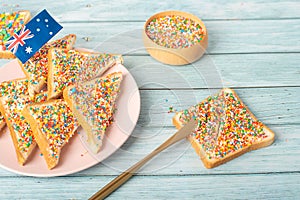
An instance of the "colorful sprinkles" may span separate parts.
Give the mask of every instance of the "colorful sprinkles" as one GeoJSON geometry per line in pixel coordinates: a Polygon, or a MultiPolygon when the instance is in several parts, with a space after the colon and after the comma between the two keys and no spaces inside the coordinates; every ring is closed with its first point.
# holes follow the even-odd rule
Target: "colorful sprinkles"
{"type": "Polygon", "coordinates": [[[61,93],[68,86],[72,85],[77,81],[86,81],[91,79],[102,74],[105,70],[114,64],[116,60],[116,56],[108,54],[95,54],[85,53],[74,50],[56,49],[51,50],[52,56],[51,64],[52,68],[52,75],[53,79],[52,83],[53,91],[48,92],[61,93]]]}
{"type": "Polygon", "coordinates": [[[49,143],[49,152],[50,156],[55,157],[57,160],[59,157],[60,149],[66,144],[67,144],[70,139],[73,135],[79,125],[76,119],[68,106],[64,100],[60,99],[52,103],[38,104],[29,106],[29,111],[32,116],[38,123],[40,129],[46,136],[49,143]]]}
{"type": "Polygon", "coordinates": [[[71,41],[71,39],[70,38],[66,39],[66,36],[65,38],[59,39],[49,43],[45,44],[39,51],[35,53],[33,57],[32,57],[24,64],[22,66],[29,80],[31,85],[34,86],[38,85],[42,82],[47,82],[48,70],[48,52],[50,48],[66,48],[70,45],[71,41]]]}
{"type": "Polygon", "coordinates": [[[12,97],[14,98],[2,98],[2,104],[6,112],[7,120],[12,127],[14,131],[15,135],[17,139],[19,151],[24,154],[30,154],[29,150],[32,149],[31,145],[36,145],[29,123],[25,120],[25,118],[21,113],[25,106],[31,103],[32,103],[32,101],[29,96],[21,95],[17,96],[12,97]]]}
{"type": "Polygon", "coordinates": [[[164,47],[176,49],[183,48],[187,48],[192,46],[202,41],[205,34],[202,27],[197,23],[194,20],[186,18],[182,16],[170,15],[164,17],[154,18],[146,27],[146,33],[149,38],[157,44],[164,47]]]}
{"type": "Polygon", "coordinates": [[[103,136],[108,126],[112,123],[113,119],[113,114],[115,110],[115,103],[119,90],[120,85],[122,78],[121,72],[116,72],[110,74],[103,78],[99,78],[93,81],[88,84],[79,84],[69,90],[68,96],[73,100],[75,107],[84,117],[86,121],[92,128],[93,133],[98,142],[99,148],[102,143],[103,136]]]}
{"type": "Polygon", "coordinates": [[[28,88],[28,80],[26,79],[17,79],[15,80],[9,81],[5,81],[1,83],[0,84],[0,97],[4,97],[8,98],[20,95],[29,95],[28,88]]]}
{"type": "Polygon", "coordinates": [[[207,158],[211,159],[222,158],[242,148],[249,146],[255,142],[260,141],[267,137],[266,133],[264,131],[263,125],[259,120],[254,119],[243,103],[239,100],[235,94],[224,90],[222,90],[219,94],[209,97],[203,102],[183,111],[180,116],[180,121],[185,124],[191,117],[198,118],[198,125],[197,129],[192,136],[201,144],[203,150],[206,152],[207,158]]]}
{"type": "Polygon", "coordinates": [[[169,113],[173,113],[177,112],[176,108],[175,110],[173,106],[170,106],[168,112],[169,113]]]}
{"type": "Polygon", "coordinates": [[[6,50],[5,43],[12,35],[21,29],[24,24],[24,14],[21,12],[15,12],[11,13],[0,13],[0,50],[2,50],[2,51],[6,50]]]}
{"type": "Polygon", "coordinates": [[[41,102],[46,100],[46,98],[41,98],[33,100],[33,99],[29,97],[28,88],[28,79],[17,79],[17,80],[1,82],[0,87],[0,95],[1,99],[7,118],[7,120],[14,130],[18,143],[19,150],[24,154],[28,154],[29,157],[31,147],[36,144],[29,123],[25,119],[25,118],[21,113],[25,106],[30,104],[34,102],[41,102]]]}

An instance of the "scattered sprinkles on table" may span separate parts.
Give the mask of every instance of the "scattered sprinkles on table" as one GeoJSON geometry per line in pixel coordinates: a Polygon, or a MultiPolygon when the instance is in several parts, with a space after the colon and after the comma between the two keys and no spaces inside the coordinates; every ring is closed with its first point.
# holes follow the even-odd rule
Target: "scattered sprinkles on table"
{"type": "Polygon", "coordinates": [[[174,106],[170,106],[168,112],[169,113],[174,113],[178,111],[172,107],[174,106]]]}
{"type": "Polygon", "coordinates": [[[102,137],[108,126],[112,123],[113,119],[113,114],[115,110],[115,101],[119,92],[119,88],[121,83],[122,77],[121,72],[116,72],[108,75],[104,78],[100,78],[88,84],[76,84],[76,86],[69,90],[68,94],[72,99],[75,103],[75,108],[84,116],[86,121],[92,126],[94,135],[98,140],[101,146],[102,137]]]}
{"type": "Polygon", "coordinates": [[[38,123],[40,129],[46,136],[49,143],[49,154],[54,157],[58,159],[60,150],[63,146],[69,142],[69,140],[73,135],[75,131],[79,125],[76,119],[68,106],[64,100],[60,99],[51,104],[47,103],[38,105],[33,105],[29,107],[29,111],[32,116],[38,123]]]}
{"type": "Polygon", "coordinates": [[[53,75],[53,91],[49,91],[56,93],[61,93],[66,87],[71,85],[78,81],[85,81],[89,80],[102,73],[108,66],[112,65],[116,61],[115,56],[108,54],[93,54],[80,52],[75,50],[58,49],[54,49],[50,52],[52,53],[52,58],[51,63],[53,75]]]}
{"type": "Polygon", "coordinates": [[[146,27],[146,33],[150,39],[159,45],[164,47],[177,49],[182,48],[187,48],[201,42],[205,34],[201,26],[193,20],[181,16],[171,15],[166,16],[153,19],[146,27]]]}
{"type": "Polygon", "coordinates": [[[22,28],[24,24],[24,19],[25,15],[21,12],[15,12],[11,13],[0,13],[0,50],[4,51],[6,50],[5,43],[11,36],[22,28]]]}
{"type": "Polygon", "coordinates": [[[198,119],[198,126],[192,137],[198,141],[201,145],[203,150],[206,152],[207,158],[212,159],[217,158],[221,158],[242,148],[249,146],[255,142],[260,141],[267,137],[263,129],[263,124],[259,121],[255,120],[245,106],[233,93],[229,93],[222,90],[219,94],[209,97],[203,102],[183,111],[179,119],[182,123],[186,123],[192,117],[198,119]]]}
{"type": "Polygon", "coordinates": [[[61,38],[63,39],[59,39],[52,42],[47,43],[38,51],[24,64],[22,66],[29,80],[31,85],[34,86],[38,85],[42,82],[47,82],[48,72],[48,52],[50,48],[65,48],[70,44],[71,40],[69,39],[61,38]],[[33,64],[34,66],[31,65],[33,64]]]}

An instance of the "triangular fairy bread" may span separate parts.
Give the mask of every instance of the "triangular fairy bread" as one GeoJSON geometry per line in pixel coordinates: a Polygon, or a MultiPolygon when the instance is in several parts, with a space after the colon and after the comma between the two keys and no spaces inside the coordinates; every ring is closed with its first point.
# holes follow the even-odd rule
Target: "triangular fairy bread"
{"type": "MultiPolygon", "coordinates": [[[[11,137],[16,151],[17,157],[19,164],[24,165],[36,145],[36,143],[31,130],[30,126],[21,113],[21,112],[25,106],[34,102],[34,100],[28,94],[28,85],[29,81],[26,79],[18,79],[10,81],[2,82],[0,85],[0,110],[4,117],[10,132],[11,137]]],[[[41,100],[42,101],[47,98],[41,98],[37,101],[41,100]]]]}
{"type": "Polygon", "coordinates": [[[79,81],[84,82],[92,79],[101,75],[108,69],[114,65],[123,62],[121,55],[114,55],[102,53],[98,53],[86,52],[75,50],[71,50],[54,48],[49,51],[49,63],[48,84],[47,82],[48,90],[48,98],[51,99],[57,98],[61,96],[65,88],[79,81]]]}
{"type": "Polygon", "coordinates": [[[98,78],[88,82],[81,84],[77,84],[74,86],[70,86],[65,89],[63,94],[64,98],[67,102],[74,114],[77,118],[80,124],[86,132],[88,139],[88,143],[90,148],[94,153],[98,153],[101,148],[104,135],[107,129],[113,120],[113,116],[115,109],[115,104],[119,91],[120,86],[122,79],[122,72],[114,72],[104,77],[98,78]]]}
{"type": "Polygon", "coordinates": [[[17,32],[29,21],[30,17],[30,12],[26,10],[22,11],[18,11],[9,13],[8,12],[0,13],[0,58],[8,59],[11,58],[15,58],[14,54],[8,50],[5,46],[5,44],[8,40],[9,38],[13,36],[13,34],[17,32]]]}
{"type": "Polygon", "coordinates": [[[28,121],[31,126],[38,145],[41,151],[49,169],[54,168],[58,164],[60,157],[61,150],[63,146],[67,144],[76,131],[79,125],[77,121],[69,107],[64,100],[60,99],[39,103],[37,103],[26,106],[22,113],[28,121]]]}
{"type": "Polygon", "coordinates": [[[21,67],[27,78],[30,81],[29,86],[29,90],[30,96],[32,96],[33,97],[35,93],[39,93],[46,85],[47,84],[48,70],[48,53],[50,48],[58,48],[71,49],[75,43],[76,37],[74,34],[69,34],[69,35],[51,42],[47,43],[37,52],[24,64],[20,63],[21,67]]]}
{"type": "MultiPolygon", "coordinates": [[[[15,95],[19,95],[18,92],[22,94],[28,92],[28,86],[27,88],[28,82],[26,79],[15,79],[17,80],[9,81],[5,81],[1,83],[0,84],[0,99],[2,96],[15,95]]],[[[1,131],[5,126],[6,125],[4,116],[0,111],[0,133],[1,135],[1,131]]]]}
{"type": "Polygon", "coordinates": [[[190,141],[206,167],[211,168],[218,166],[249,151],[261,148],[269,145],[273,143],[275,135],[272,131],[255,117],[232,89],[223,89],[217,94],[209,97],[200,103],[186,110],[177,113],[173,119],[173,123],[179,130],[192,117],[198,120],[198,127],[189,138],[190,141]]]}

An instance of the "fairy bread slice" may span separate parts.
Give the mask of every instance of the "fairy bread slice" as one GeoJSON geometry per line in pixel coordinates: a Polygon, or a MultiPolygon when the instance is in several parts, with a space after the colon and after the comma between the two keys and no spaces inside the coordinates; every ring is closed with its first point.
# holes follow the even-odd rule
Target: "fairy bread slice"
{"type": "Polygon", "coordinates": [[[22,113],[31,126],[33,133],[40,150],[41,151],[49,169],[53,169],[59,163],[61,150],[69,141],[72,136],[73,136],[79,125],[77,121],[69,107],[64,100],[60,99],[39,103],[37,103],[26,106],[22,113]]]}
{"type": "Polygon", "coordinates": [[[18,32],[30,19],[30,13],[27,9],[22,11],[10,12],[6,12],[0,13],[0,58],[7,59],[15,58],[15,55],[5,47],[5,43],[12,37],[14,33],[18,32]]]}
{"type": "Polygon", "coordinates": [[[17,155],[17,159],[20,165],[24,165],[31,154],[36,145],[36,143],[32,132],[30,126],[21,113],[21,112],[25,106],[32,103],[36,101],[43,101],[48,98],[30,98],[28,90],[28,85],[29,81],[26,79],[17,79],[15,80],[2,82],[0,85],[0,110],[4,117],[8,127],[10,131],[10,133],[15,149],[17,155]]]}
{"type": "Polygon", "coordinates": [[[30,58],[27,62],[23,64],[19,62],[24,73],[29,81],[30,81],[29,86],[29,90],[30,96],[34,97],[34,94],[38,93],[46,87],[48,74],[48,53],[50,48],[59,48],[70,49],[72,48],[74,44],[76,39],[76,35],[72,34],[69,34],[64,37],[51,42],[45,44],[39,51],[35,53],[33,57],[30,58]]]}
{"type": "Polygon", "coordinates": [[[122,79],[122,72],[114,72],[104,77],[95,79],[91,81],[76,85],[67,87],[64,91],[63,96],[81,125],[85,131],[87,135],[89,147],[94,153],[98,153],[100,151],[105,133],[107,128],[109,127],[113,120],[113,116],[115,109],[115,104],[119,91],[120,86],[122,79]]]}
{"type": "Polygon", "coordinates": [[[198,120],[198,126],[189,139],[195,150],[207,168],[213,168],[233,159],[249,151],[265,147],[273,143],[275,136],[274,132],[272,131],[255,117],[241,100],[233,89],[223,89],[217,94],[209,97],[200,103],[176,114],[173,119],[173,123],[178,130],[192,118],[192,117],[198,120]]]}
{"type": "Polygon", "coordinates": [[[71,50],[54,48],[49,51],[49,63],[48,84],[47,82],[48,90],[48,99],[54,99],[62,96],[63,91],[66,87],[74,84],[79,81],[83,82],[98,77],[103,74],[106,70],[115,65],[123,62],[121,55],[114,55],[103,53],[98,53],[86,52],[75,50],[71,50]]]}
{"type": "MultiPolygon", "coordinates": [[[[24,93],[24,92],[28,91],[28,86],[27,88],[28,82],[26,79],[16,79],[12,81],[5,81],[1,83],[0,84],[0,98],[3,96],[12,95],[14,90],[15,88],[17,93],[18,90],[20,93],[24,93]],[[25,86],[25,88],[21,89],[21,88],[25,86]]],[[[0,135],[5,125],[6,125],[4,115],[3,115],[0,110],[0,135]]],[[[14,95],[19,95],[15,93],[14,95]]]]}

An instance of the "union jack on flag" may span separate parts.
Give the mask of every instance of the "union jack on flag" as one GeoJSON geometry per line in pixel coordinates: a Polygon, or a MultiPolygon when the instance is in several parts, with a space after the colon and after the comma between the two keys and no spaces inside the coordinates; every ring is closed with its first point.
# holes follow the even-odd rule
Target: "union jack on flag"
{"type": "Polygon", "coordinates": [[[6,44],[7,46],[8,44],[7,49],[11,51],[15,54],[17,50],[19,45],[24,46],[22,45],[26,44],[25,40],[29,39],[34,37],[34,36],[28,28],[27,30],[25,25],[21,30],[19,34],[16,33],[12,35],[13,39],[9,40],[6,44]]]}
{"type": "Polygon", "coordinates": [[[54,20],[48,12],[44,9],[27,23],[23,28],[16,33],[12,35],[12,36],[5,44],[6,48],[15,54],[16,56],[23,64],[29,59],[47,42],[62,29],[62,26],[54,20]]]}

